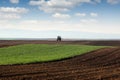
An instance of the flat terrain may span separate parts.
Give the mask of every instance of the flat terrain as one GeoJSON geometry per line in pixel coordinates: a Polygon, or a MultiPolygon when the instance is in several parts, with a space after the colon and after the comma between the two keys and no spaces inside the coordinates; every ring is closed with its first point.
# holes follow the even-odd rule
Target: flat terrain
{"type": "Polygon", "coordinates": [[[103,48],[106,48],[103,46],[97,46],[81,45],[70,45],[72,44],[67,45],[63,44],[65,45],[56,44],[52,45],[54,44],[49,45],[51,44],[26,44],[22,45],[10,46],[8,47],[0,48],[0,65],[16,64],[21,64],[32,63],[41,62],[52,61],[59,60],[72,57],[82,54],[84,54],[88,52],[103,48]]]}
{"type": "Polygon", "coordinates": [[[104,46],[120,46],[120,40],[75,40],[74,41],[70,40],[72,41],[68,40],[69,41],[65,40],[67,41],[58,42],[51,40],[52,41],[46,40],[0,40],[0,47],[4,47],[16,45],[23,44],[75,44],[79,45],[77,44],[90,45],[104,46]]]}
{"type": "MultiPolygon", "coordinates": [[[[119,45],[120,47],[120,41],[108,41],[108,42],[106,41],[102,43],[102,41],[98,41],[94,43],[94,41],[90,42],[92,41],[85,42],[87,41],[81,42],[75,41],[71,42],[67,41],[69,42],[61,42],[56,44],[84,44],[99,45],[104,45],[106,46],[111,45],[116,47],[108,48],[101,49],[77,56],[69,59],[58,61],[43,63],[26,64],[22,65],[12,65],[0,66],[0,80],[120,80],[120,50],[119,45]]],[[[5,41],[1,43],[3,48],[7,46],[3,46],[3,44],[8,46],[12,45],[24,44],[28,43],[27,44],[32,43],[30,40],[30,42],[25,41],[25,43],[23,40],[23,43],[18,41],[11,43],[11,40],[10,42],[5,41]],[[9,42],[9,45],[8,44],[9,42]]],[[[42,43],[55,44],[57,43],[53,41],[54,42],[47,41],[49,42],[43,41],[44,42],[39,41],[35,42],[33,40],[33,43],[42,43]]]]}

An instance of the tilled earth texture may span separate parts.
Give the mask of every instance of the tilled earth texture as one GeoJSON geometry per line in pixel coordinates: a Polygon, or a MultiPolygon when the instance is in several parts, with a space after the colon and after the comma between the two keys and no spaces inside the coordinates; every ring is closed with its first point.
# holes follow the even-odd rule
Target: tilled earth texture
{"type": "Polygon", "coordinates": [[[120,40],[75,40],[77,41],[73,40],[75,41],[69,40],[71,41],[68,40],[60,42],[57,42],[53,40],[49,41],[51,40],[0,40],[0,47],[4,47],[17,45],[24,44],[75,44],[79,45],[77,44],[91,45],[105,46],[120,46],[120,40]]]}
{"type": "Polygon", "coordinates": [[[1,65],[0,68],[0,80],[120,80],[120,49],[117,45],[117,47],[107,48],[101,49],[94,51],[78,56],[68,59],[60,61],[51,62],[41,63],[28,64],[20,65],[1,65]]]}

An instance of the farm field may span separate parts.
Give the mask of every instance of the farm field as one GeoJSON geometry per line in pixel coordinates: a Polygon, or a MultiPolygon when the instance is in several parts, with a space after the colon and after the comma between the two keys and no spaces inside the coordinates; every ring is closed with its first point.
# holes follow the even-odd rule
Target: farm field
{"type": "MultiPolygon", "coordinates": [[[[71,42],[69,41],[57,43],[53,41],[54,42],[44,41],[44,44],[52,44],[58,45],[63,44],[61,45],[68,44],[83,44],[100,45],[105,46],[112,45],[115,47],[109,47],[97,50],[92,51],[85,54],[83,54],[67,59],[56,61],[47,62],[39,63],[28,64],[18,65],[1,65],[0,68],[0,80],[120,80],[120,53],[119,40],[118,42],[108,41],[110,42],[104,41],[105,42],[99,41],[98,41],[94,43],[94,41],[90,42],[92,41],[86,42],[87,41],[79,42],[73,41],[71,42]],[[117,44],[112,44],[115,43],[117,44]]],[[[12,46],[15,45],[22,46],[17,44],[27,44],[25,43],[29,44],[29,41],[25,41],[22,43],[22,41],[16,41],[15,43],[11,43],[11,41],[9,42],[6,41],[0,44],[2,44],[1,48],[2,47],[12,46]],[[2,46],[6,44],[8,46],[2,46]]],[[[33,43],[31,41],[30,44],[43,44],[41,41],[33,41],[33,43]]],[[[12,47],[7,47],[10,48],[12,47]]]]}
{"type": "Polygon", "coordinates": [[[74,57],[74,56],[86,53],[92,51],[102,48],[106,48],[103,46],[96,46],[80,45],[59,45],[61,44],[57,45],[43,44],[27,44],[25,45],[20,45],[2,48],[0,48],[0,65],[14,64],[18,64],[33,63],[39,62],[52,61],[59,60],[67,58],[74,57]]]}
{"type": "Polygon", "coordinates": [[[60,42],[59,43],[54,40],[49,41],[51,40],[0,40],[0,47],[4,47],[17,45],[24,44],[78,44],[76,45],[80,44],[85,45],[90,45],[103,46],[120,46],[120,41],[118,40],[68,40],[60,42]]]}

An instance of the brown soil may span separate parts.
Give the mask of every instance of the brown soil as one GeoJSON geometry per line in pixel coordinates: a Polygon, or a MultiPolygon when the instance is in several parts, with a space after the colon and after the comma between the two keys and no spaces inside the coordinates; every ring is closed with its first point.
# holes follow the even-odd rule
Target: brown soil
{"type": "MultiPolygon", "coordinates": [[[[105,48],[107,49],[102,49],[95,51],[79,56],[64,60],[60,61],[51,62],[43,63],[39,63],[20,65],[12,65],[0,66],[0,80],[120,80],[120,48],[105,48]]],[[[0,40],[0,47],[5,47],[17,45],[24,44],[80,44],[95,45],[116,46],[120,46],[120,41],[64,41],[60,42],[52,41],[48,41],[30,40],[0,40]]]]}
{"type": "Polygon", "coordinates": [[[95,51],[93,51],[89,53],[78,56],[68,59],[60,61],[51,62],[43,63],[26,64],[24,65],[12,65],[0,66],[0,80],[120,80],[120,48],[105,48],[107,49],[102,49],[95,51]]]}
{"type": "Polygon", "coordinates": [[[78,41],[80,40],[74,41],[76,40],[72,41],[66,41],[58,42],[54,41],[50,40],[52,41],[48,40],[0,40],[0,47],[4,47],[16,45],[25,44],[80,44],[91,45],[95,45],[100,46],[98,45],[103,46],[120,46],[120,40],[95,40],[97,41],[93,40],[82,40],[78,41]]]}

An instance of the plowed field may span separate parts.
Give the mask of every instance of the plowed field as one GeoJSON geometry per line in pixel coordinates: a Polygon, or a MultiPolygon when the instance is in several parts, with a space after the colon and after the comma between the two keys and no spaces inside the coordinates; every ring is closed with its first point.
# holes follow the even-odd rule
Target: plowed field
{"type": "Polygon", "coordinates": [[[70,40],[72,41],[67,40],[69,41],[56,42],[55,40],[51,41],[53,40],[49,41],[51,40],[0,40],[0,47],[4,47],[17,45],[22,44],[75,44],[79,45],[77,44],[91,45],[105,46],[120,46],[120,40],[75,40],[77,41],[73,40],[75,41],[70,40]]]}
{"type": "Polygon", "coordinates": [[[28,64],[22,65],[12,65],[0,66],[0,80],[120,80],[120,48],[116,47],[118,48],[113,47],[115,48],[108,48],[102,49],[95,51],[93,51],[89,53],[78,56],[68,59],[60,61],[51,62],[43,63],[28,64]]]}

